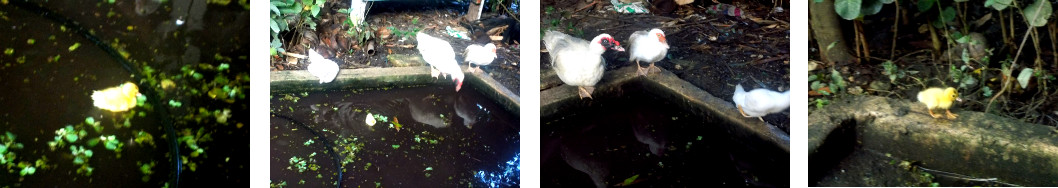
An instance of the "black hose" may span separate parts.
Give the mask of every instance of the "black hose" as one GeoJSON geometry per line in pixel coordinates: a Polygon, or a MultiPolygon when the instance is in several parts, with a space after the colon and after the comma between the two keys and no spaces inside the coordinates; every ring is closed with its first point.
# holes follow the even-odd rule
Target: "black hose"
{"type": "Polygon", "coordinates": [[[310,133],[323,142],[325,147],[329,150],[335,166],[338,173],[336,180],[337,181],[336,186],[340,188],[342,180],[344,168],[340,163],[340,159],[336,152],[332,146],[330,141],[318,133],[318,132],[304,124],[290,117],[282,115],[277,113],[271,112],[270,114],[275,117],[281,118],[291,122],[305,130],[308,130],[310,133]]]}
{"type": "MultiPolygon", "coordinates": [[[[104,42],[83,27],[78,23],[35,3],[26,2],[25,0],[13,0],[9,2],[24,10],[40,15],[57,23],[61,24],[86,38],[108,54],[122,66],[126,70],[133,74],[135,78],[142,78],[146,77],[116,50],[108,44],[104,42]]],[[[179,187],[179,183],[182,164],[180,157],[179,147],[172,120],[167,109],[161,101],[157,92],[150,86],[144,86],[139,83],[136,83],[140,89],[142,94],[146,95],[149,102],[155,106],[155,114],[162,118],[162,123],[169,138],[170,157],[172,168],[176,172],[170,174],[169,183],[170,187],[179,187]]]]}

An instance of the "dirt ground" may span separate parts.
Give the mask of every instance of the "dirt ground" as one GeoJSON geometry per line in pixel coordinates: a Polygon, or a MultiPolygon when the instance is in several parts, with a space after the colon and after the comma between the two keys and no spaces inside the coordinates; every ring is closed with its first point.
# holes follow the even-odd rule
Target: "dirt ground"
{"type": "MultiPolygon", "coordinates": [[[[318,51],[325,57],[336,61],[342,69],[353,69],[373,67],[393,67],[387,56],[394,54],[418,55],[414,30],[420,30],[436,37],[449,41],[455,51],[458,61],[465,65],[462,53],[474,41],[448,36],[445,32],[447,26],[459,29],[466,30],[460,23],[460,14],[467,7],[435,7],[411,6],[400,4],[375,3],[371,8],[366,18],[369,25],[374,28],[372,39],[367,43],[357,45],[354,38],[344,33],[349,29],[344,23],[347,16],[337,12],[338,7],[349,7],[348,2],[339,2],[327,11],[322,10],[316,31],[305,29],[305,33],[299,34],[292,32],[281,33],[285,40],[284,48],[293,53],[305,54],[306,48],[300,46],[310,46],[318,51]],[[337,43],[338,48],[327,48],[329,43],[337,43]],[[333,35],[335,39],[327,39],[333,35]]],[[[489,65],[481,68],[488,74],[515,93],[519,93],[520,63],[519,47],[516,43],[509,45],[496,40],[492,42],[497,45],[497,58],[489,65]]],[[[288,63],[282,58],[274,55],[271,59],[271,70],[304,70],[308,64],[304,59],[295,64],[288,63]]],[[[486,11],[481,18],[498,18],[502,15],[486,11]]]]}
{"type": "MultiPolygon", "coordinates": [[[[789,90],[789,11],[773,12],[773,4],[754,1],[735,1],[735,6],[741,8],[746,15],[753,15],[742,18],[725,15],[706,13],[706,8],[713,2],[703,1],[679,7],[671,13],[641,14],[623,14],[612,11],[603,5],[579,11],[577,9],[586,5],[577,1],[550,0],[541,2],[541,30],[555,30],[588,40],[601,33],[606,33],[615,37],[624,48],[628,48],[627,38],[635,31],[659,28],[664,31],[670,47],[667,58],[655,64],[672,72],[687,81],[720,98],[730,101],[736,84],[741,84],[748,89],[757,88],[765,88],[781,91],[789,90]]],[[[629,53],[608,51],[603,56],[607,61],[606,70],[612,70],[627,66],[635,66],[634,62],[628,61],[629,53]]],[[[789,112],[765,116],[764,120],[789,132],[789,112]]],[[[551,69],[550,57],[546,53],[541,53],[541,70],[551,69]]]]}
{"type": "MultiPolygon", "coordinates": [[[[816,69],[810,68],[809,75],[819,76],[823,82],[830,82],[831,70],[837,70],[847,83],[847,91],[841,92],[837,96],[853,94],[875,95],[916,101],[917,93],[929,87],[956,87],[962,100],[953,106],[952,112],[963,110],[993,113],[1002,116],[1018,119],[1030,123],[1058,126],[1058,94],[1053,88],[1055,74],[1058,70],[1058,62],[1055,58],[1054,38],[1058,25],[1052,21],[1046,26],[1037,28],[1039,43],[1036,49],[1031,36],[1025,44],[1013,73],[1015,78],[1024,67],[1039,70],[1031,79],[1029,87],[1023,88],[1014,79],[1008,90],[992,101],[993,97],[1000,93],[1004,79],[1000,72],[1016,55],[1027,28],[1020,13],[1012,15],[1009,11],[1000,12],[971,3],[955,20],[965,20],[965,26],[958,23],[949,26],[947,32],[980,33],[984,41],[980,41],[991,55],[966,63],[957,56],[953,58],[945,56],[960,47],[947,41],[955,41],[944,36],[945,30],[937,29],[941,49],[933,50],[931,34],[924,25],[928,25],[930,20],[935,20],[936,13],[920,13],[916,9],[901,15],[898,21],[892,5],[885,5],[879,14],[863,17],[862,33],[870,52],[870,58],[860,58],[853,62],[825,62],[820,57],[820,48],[814,38],[809,43],[809,57],[812,64],[819,65],[816,69]],[[906,76],[891,81],[882,64],[890,60],[906,76]],[[957,80],[972,76],[976,82],[968,84],[957,80]],[[1011,29],[1011,21],[1000,22],[1001,16],[1014,21],[1011,29]],[[1006,41],[1003,36],[1008,36],[1006,41]]],[[[841,29],[850,53],[856,58],[853,39],[856,35],[853,22],[841,20],[841,29]]],[[[810,111],[814,110],[818,100],[827,100],[836,96],[824,96],[816,91],[810,91],[809,97],[810,111]]]]}

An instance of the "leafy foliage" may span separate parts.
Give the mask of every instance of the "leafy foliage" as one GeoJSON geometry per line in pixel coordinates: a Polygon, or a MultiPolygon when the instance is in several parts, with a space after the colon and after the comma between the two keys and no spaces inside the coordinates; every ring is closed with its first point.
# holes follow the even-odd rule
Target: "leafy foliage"
{"type": "Polygon", "coordinates": [[[315,29],[316,24],[312,19],[317,17],[326,0],[270,0],[270,25],[271,35],[270,52],[273,56],[285,51],[282,47],[282,42],[279,36],[279,33],[293,29],[299,29],[302,24],[309,29],[315,29]],[[290,23],[296,23],[295,25],[291,26],[290,23]]]}
{"type": "Polygon", "coordinates": [[[893,3],[895,0],[835,0],[834,3],[835,7],[835,11],[844,19],[849,20],[853,20],[863,16],[878,14],[881,10],[883,5],[893,3]]]}
{"type": "Polygon", "coordinates": [[[1042,0],[1036,0],[1035,3],[1029,5],[1022,10],[1023,15],[1027,20],[1028,24],[1033,26],[1038,27],[1046,25],[1049,17],[1051,17],[1052,11],[1052,6],[1050,1],[1042,0]]]}

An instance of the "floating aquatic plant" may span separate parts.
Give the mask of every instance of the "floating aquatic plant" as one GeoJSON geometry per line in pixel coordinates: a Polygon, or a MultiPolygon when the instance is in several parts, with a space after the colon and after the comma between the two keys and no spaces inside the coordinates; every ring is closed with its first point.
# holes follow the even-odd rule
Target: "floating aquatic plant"
{"type": "Polygon", "coordinates": [[[140,170],[143,175],[144,176],[140,179],[144,182],[148,182],[150,178],[150,177],[153,173],[153,167],[155,166],[155,162],[153,160],[149,163],[144,163],[137,161],[137,165],[140,166],[140,170]]]}
{"type": "Polygon", "coordinates": [[[175,108],[178,108],[182,106],[182,103],[178,101],[172,100],[170,100],[169,103],[169,105],[175,108]]]}
{"type": "Polygon", "coordinates": [[[230,109],[225,109],[223,110],[215,110],[214,112],[216,119],[217,122],[219,123],[226,124],[226,121],[231,117],[231,113],[230,109]]]}
{"type": "Polygon", "coordinates": [[[77,141],[78,139],[87,135],[87,132],[83,130],[76,130],[72,125],[68,125],[64,128],[61,128],[55,131],[56,135],[53,141],[49,141],[48,144],[53,151],[58,147],[62,147],[66,145],[66,143],[72,143],[77,141]]]}
{"type": "Polygon", "coordinates": [[[122,147],[124,144],[117,139],[114,135],[109,135],[111,136],[100,136],[100,141],[104,142],[105,148],[112,151],[119,152],[120,152],[122,147]]]}
{"type": "Polygon", "coordinates": [[[197,164],[189,160],[189,156],[192,158],[196,158],[201,155],[205,154],[205,148],[199,146],[199,143],[207,142],[212,140],[211,133],[207,133],[205,127],[200,127],[197,132],[193,133],[190,128],[185,129],[181,132],[184,135],[178,138],[178,142],[183,142],[192,152],[187,156],[181,156],[181,158],[187,166],[187,167],[193,171],[197,168],[197,164]]]}
{"type": "Polygon", "coordinates": [[[143,131],[138,131],[134,140],[135,143],[140,144],[144,144],[144,143],[154,146],[153,136],[149,133],[147,133],[143,131]]]}
{"type": "Polygon", "coordinates": [[[345,157],[341,161],[342,166],[354,162],[356,158],[356,153],[358,153],[362,147],[363,149],[365,145],[361,142],[358,142],[358,138],[343,138],[334,141],[337,152],[338,150],[338,155],[345,157]]]}
{"type": "Polygon", "coordinates": [[[89,159],[93,156],[93,151],[89,149],[86,149],[82,146],[71,145],[70,149],[71,153],[74,157],[73,161],[73,164],[82,165],[87,163],[89,159]]]}
{"type": "Polygon", "coordinates": [[[16,136],[10,132],[5,132],[5,134],[0,136],[0,165],[12,163],[17,157],[15,153],[11,149],[19,149],[23,148],[23,144],[14,142],[16,136]]]}
{"type": "Polygon", "coordinates": [[[77,49],[80,45],[79,41],[78,43],[75,43],[68,48],[68,50],[72,52],[73,51],[77,49]]]}
{"type": "Polygon", "coordinates": [[[35,174],[36,168],[31,166],[26,166],[28,167],[24,167],[20,172],[21,177],[22,176],[35,174]]]}
{"type": "Polygon", "coordinates": [[[292,170],[297,169],[299,173],[303,172],[306,170],[310,170],[315,171],[319,169],[319,165],[315,164],[316,160],[313,158],[316,154],[315,152],[311,154],[310,155],[310,156],[306,158],[300,158],[296,156],[290,158],[289,161],[290,166],[287,167],[288,170],[292,170]]]}

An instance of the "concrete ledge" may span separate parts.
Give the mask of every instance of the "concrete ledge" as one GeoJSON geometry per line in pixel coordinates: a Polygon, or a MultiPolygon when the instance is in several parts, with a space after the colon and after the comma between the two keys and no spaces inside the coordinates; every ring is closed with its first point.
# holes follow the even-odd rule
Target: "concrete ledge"
{"type": "MultiPolygon", "coordinates": [[[[742,117],[732,103],[716,97],[705,91],[681,79],[669,71],[662,69],[662,73],[645,76],[635,76],[636,71],[635,67],[628,66],[623,68],[607,72],[597,85],[593,96],[601,96],[615,94],[620,92],[620,86],[624,84],[643,84],[647,91],[671,100],[684,110],[693,113],[716,118],[725,125],[731,125],[725,127],[738,137],[761,139],[774,144],[785,151],[789,152],[789,135],[774,126],[760,121],[756,118],[746,118],[742,117]]],[[[566,109],[589,106],[592,99],[579,99],[576,87],[565,85],[561,85],[541,91],[541,117],[546,119],[566,109]]],[[[547,79],[559,79],[556,77],[550,77],[547,79]]],[[[542,80],[543,83],[551,82],[542,80]]]]}
{"type": "MultiPolygon", "coordinates": [[[[329,83],[320,84],[318,79],[307,71],[303,70],[285,71],[273,71],[270,75],[270,81],[271,92],[313,91],[330,90],[339,90],[361,88],[378,88],[408,86],[415,86],[435,84],[445,84],[454,86],[450,79],[436,79],[431,76],[429,66],[413,67],[366,68],[358,69],[341,69],[335,80],[329,83]]],[[[479,73],[467,73],[464,82],[464,87],[473,87],[514,114],[518,114],[520,110],[520,97],[489,76],[479,73]]],[[[464,71],[467,66],[463,66],[464,71]]]]}
{"type": "Polygon", "coordinates": [[[859,145],[863,148],[891,154],[895,157],[921,162],[924,166],[934,169],[963,174],[981,178],[996,178],[1000,181],[1027,186],[1058,186],[1058,139],[1052,128],[1041,125],[1023,123],[1017,120],[979,112],[952,110],[960,116],[957,120],[935,119],[927,114],[925,105],[905,99],[892,99],[874,96],[855,96],[836,100],[822,110],[818,110],[809,115],[808,136],[808,150],[810,158],[827,142],[826,138],[836,129],[842,125],[853,126],[859,145]]]}

